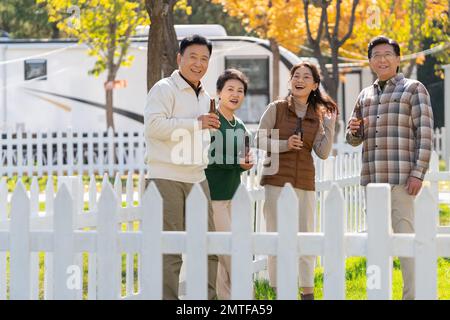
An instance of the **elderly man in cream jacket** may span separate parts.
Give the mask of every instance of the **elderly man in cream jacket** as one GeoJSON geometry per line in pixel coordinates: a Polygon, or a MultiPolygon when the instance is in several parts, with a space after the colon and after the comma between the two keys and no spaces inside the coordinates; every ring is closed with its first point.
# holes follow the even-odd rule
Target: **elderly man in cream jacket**
{"type": "MultiPolygon", "coordinates": [[[[212,218],[212,211],[209,187],[204,171],[208,163],[208,152],[210,141],[209,129],[219,128],[220,123],[217,115],[208,113],[210,98],[200,81],[207,71],[209,60],[212,50],[211,42],[201,36],[195,35],[182,39],[177,57],[179,69],[173,72],[171,76],[163,79],[156,83],[149,91],[144,113],[144,117],[146,148],[146,161],[149,171],[147,185],[153,180],[163,199],[163,221],[164,231],[185,231],[185,201],[194,184],[199,182],[208,200],[208,231],[215,231],[212,218]]],[[[171,255],[163,256],[163,298],[169,300],[178,299],[178,293],[179,275],[182,263],[181,255],[171,255]]],[[[208,299],[216,299],[216,288],[215,288],[218,259],[216,255],[209,255],[208,260],[208,299]]]]}

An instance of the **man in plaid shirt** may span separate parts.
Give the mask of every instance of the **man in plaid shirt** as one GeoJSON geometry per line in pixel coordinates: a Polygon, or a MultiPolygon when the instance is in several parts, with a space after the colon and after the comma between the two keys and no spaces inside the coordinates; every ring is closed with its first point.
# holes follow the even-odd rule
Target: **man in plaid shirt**
{"type": "MultiPolygon", "coordinates": [[[[402,73],[398,73],[400,62],[400,47],[394,40],[381,36],[370,41],[368,48],[368,56],[371,69],[376,73],[378,78],[373,84],[362,91],[357,99],[354,111],[347,128],[346,139],[349,144],[356,146],[363,143],[361,185],[365,186],[369,183],[389,183],[391,187],[391,207],[392,225],[394,233],[414,233],[414,200],[421,188],[425,173],[428,169],[432,147],[433,121],[433,116],[429,94],[423,84],[418,81],[405,78],[402,73]],[[357,115],[362,115],[362,119],[358,119],[357,115]],[[362,130],[359,129],[362,122],[362,130]]],[[[400,258],[404,283],[403,290],[403,299],[414,299],[415,295],[414,258],[400,258]]]]}

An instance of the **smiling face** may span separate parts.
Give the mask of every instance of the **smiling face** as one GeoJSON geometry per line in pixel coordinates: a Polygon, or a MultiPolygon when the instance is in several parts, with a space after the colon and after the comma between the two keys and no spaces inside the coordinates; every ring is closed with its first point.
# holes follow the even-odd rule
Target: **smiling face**
{"type": "Polygon", "coordinates": [[[377,74],[379,80],[385,81],[393,77],[397,74],[397,69],[400,64],[400,57],[395,54],[394,49],[391,45],[387,44],[381,44],[376,46],[372,50],[371,57],[369,60],[371,69],[377,74]]]}
{"type": "Polygon", "coordinates": [[[318,83],[314,82],[313,74],[310,68],[306,66],[302,66],[297,68],[294,73],[290,81],[291,91],[292,95],[297,98],[306,99],[309,97],[310,93],[318,88],[318,83]]]}
{"type": "Polygon", "coordinates": [[[183,54],[178,53],[177,58],[177,62],[181,73],[184,77],[195,85],[198,85],[200,81],[205,74],[207,70],[210,56],[208,48],[206,45],[201,45],[195,44],[187,47],[183,54]]]}
{"type": "Polygon", "coordinates": [[[220,104],[221,108],[226,108],[230,110],[234,111],[240,108],[244,99],[245,95],[244,90],[244,84],[240,81],[235,79],[231,79],[226,81],[222,90],[218,93],[220,100],[220,104]]]}

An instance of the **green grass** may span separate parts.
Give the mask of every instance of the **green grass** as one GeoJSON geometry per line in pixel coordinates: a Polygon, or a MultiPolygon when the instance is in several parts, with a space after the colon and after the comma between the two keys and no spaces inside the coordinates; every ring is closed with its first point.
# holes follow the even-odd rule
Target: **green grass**
{"type": "MultiPolygon", "coordinates": [[[[366,283],[366,258],[353,257],[346,259],[346,300],[367,300],[366,283]]],[[[450,259],[442,258],[438,258],[438,299],[443,300],[450,300],[450,259]]],[[[259,300],[271,300],[276,299],[276,294],[270,286],[267,280],[257,280],[255,283],[255,298],[259,300]]],[[[392,296],[394,300],[400,300],[402,296],[402,276],[399,261],[397,257],[394,261],[393,275],[392,296]]],[[[315,288],[314,293],[317,300],[323,299],[323,267],[318,267],[315,271],[315,288]]]]}
{"type": "MultiPolygon", "coordinates": [[[[8,188],[8,192],[13,192],[18,182],[19,177],[17,176],[6,179],[8,188]]],[[[38,180],[39,190],[41,193],[45,191],[47,185],[48,177],[50,177],[46,175],[36,179],[38,180]]],[[[28,176],[22,176],[21,180],[26,189],[29,190],[32,182],[32,177],[28,176]]],[[[103,180],[103,176],[99,175],[95,175],[96,182],[98,191],[100,191],[101,184],[103,180]]],[[[90,180],[90,176],[84,174],[82,177],[83,184],[88,187],[90,180]]],[[[138,185],[138,175],[133,175],[133,185],[136,189],[138,185]]],[[[121,176],[121,180],[124,192],[125,190],[127,176],[121,176]]],[[[53,175],[53,180],[54,190],[57,191],[57,181],[58,179],[56,175],[53,175]]],[[[109,177],[108,179],[111,184],[114,184],[115,177],[109,177]]]]}
{"type": "Polygon", "coordinates": [[[446,164],[445,160],[439,160],[439,171],[445,171],[446,169],[446,164]]]}
{"type": "MultiPolygon", "coordinates": [[[[366,258],[352,257],[346,260],[346,299],[351,300],[363,300],[367,299],[366,284],[366,258]]],[[[438,264],[437,277],[438,299],[443,300],[450,300],[450,258],[438,258],[438,264]]],[[[256,280],[254,284],[255,300],[272,300],[276,299],[276,294],[270,286],[267,280],[256,280]]],[[[395,301],[401,299],[402,293],[402,278],[399,260],[395,257],[393,265],[393,275],[392,296],[395,301]]],[[[315,271],[315,298],[319,300],[323,299],[323,267],[317,267],[315,271]]],[[[40,282],[39,299],[43,299],[44,293],[43,283],[44,277],[44,253],[39,253],[39,260],[40,269],[39,276],[40,282]]],[[[87,270],[88,262],[88,255],[83,252],[83,267],[85,271],[83,274],[83,299],[87,299],[87,290],[88,274],[87,270]]],[[[126,295],[126,255],[122,254],[122,296],[126,295]]],[[[134,276],[133,292],[138,292],[138,285],[137,272],[138,258],[137,254],[133,254],[134,276]]],[[[7,255],[7,273],[9,276],[9,252],[7,255]]],[[[135,230],[139,226],[135,224],[133,228],[135,230]]],[[[7,277],[7,282],[9,287],[9,277],[7,277]]]]}
{"type": "Polygon", "coordinates": [[[440,221],[440,225],[444,225],[449,226],[450,224],[450,208],[448,204],[441,204],[439,205],[440,211],[440,218],[439,216],[440,221]]]}

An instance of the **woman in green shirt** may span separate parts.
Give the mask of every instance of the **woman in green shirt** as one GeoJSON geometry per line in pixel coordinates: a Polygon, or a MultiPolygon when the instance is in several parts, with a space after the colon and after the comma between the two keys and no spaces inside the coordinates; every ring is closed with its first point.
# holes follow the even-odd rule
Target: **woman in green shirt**
{"type": "MultiPolygon", "coordinates": [[[[249,148],[245,148],[245,137],[249,137],[249,133],[242,121],[234,114],[241,106],[247,91],[248,81],[243,73],[234,69],[226,69],[219,77],[216,84],[217,93],[219,97],[219,103],[218,110],[220,123],[220,128],[211,133],[211,146],[209,154],[210,159],[208,167],[205,171],[210,189],[213,209],[213,215],[216,231],[231,231],[231,201],[240,183],[240,177],[242,172],[250,169],[253,165],[250,158],[249,148]]],[[[219,261],[216,287],[219,299],[230,299],[231,271],[231,262],[229,256],[219,256],[219,261]]]]}

